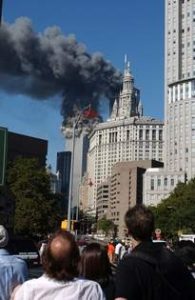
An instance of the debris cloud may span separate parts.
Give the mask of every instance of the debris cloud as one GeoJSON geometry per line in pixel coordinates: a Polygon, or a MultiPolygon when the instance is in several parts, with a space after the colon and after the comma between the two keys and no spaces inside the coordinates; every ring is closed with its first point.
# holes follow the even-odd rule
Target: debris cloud
{"type": "Polygon", "coordinates": [[[42,33],[36,33],[33,29],[31,20],[25,17],[21,17],[12,24],[3,23],[0,28],[0,88],[9,93],[15,93],[27,95],[37,100],[43,100],[58,94],[62,94],[62,105],[61,112],[65,120],[74,115],[74,108],[79,109],[89,104],[91,104],[94,109],[98,109],[98,105],[100,97],[107,98],[111,103],[120,88],[121,82],[121,74],[113,67],[111,63],[105,60],[101,54],[89,54],[84,44],[78,42],[73,35],[65,36],[58,27],[52,27],[48,28],[42,33]]]}

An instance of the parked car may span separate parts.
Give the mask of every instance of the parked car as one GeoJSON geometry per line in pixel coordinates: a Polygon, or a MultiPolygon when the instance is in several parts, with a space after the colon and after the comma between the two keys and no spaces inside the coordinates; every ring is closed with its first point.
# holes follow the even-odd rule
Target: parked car
{"type": "Polygon", "coordinates": [[[8,250],[10,253],[11,254],[16,256],[26,261],[28,265],[33,266],[40,265],[40,256],[37,248],[33,240],[27,238],[19,237],[12,237],[14,238],[10,238],[8,245],[8,250]]]}

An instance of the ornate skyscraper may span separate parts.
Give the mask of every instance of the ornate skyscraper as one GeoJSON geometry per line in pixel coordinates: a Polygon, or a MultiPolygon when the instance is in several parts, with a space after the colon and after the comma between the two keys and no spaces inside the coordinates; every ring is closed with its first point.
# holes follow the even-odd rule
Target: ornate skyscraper
{"type": "Polygon", "coordinates": [[[130,65],[125,58],[125,64],[122,89],[114,103],[110,118],[105,122],[97,124],[89,136],[90,140],[88,154],[87,171],[88,179],[92,184],[88,189],[88,201],[90,209],[94,210],[96,206],[97,192],[97,187],[111,175],[112,167],[118,162],[153,159],[159,161],[163,161],[163,122],[152,117],[143,116],[143,107],[140,101],[140,93],[134,84],[134,79],[130,71],[130,65]]]}
{"type": "Polygon", "coordinates": [[[140,109],[141,102],[140,99],[140,93],[138,89],[134,87],[134,79],[131,73],[130,68],[130,64],[127,60],[127,58],[125,55],[125,65],[123,78],[123,82],[122,89],[119,95],[119,99],[116,99],[114,103],[110,119],[124,119],[129,118],[135,116],[142,116],[143,114],[143,108],[140,109]]]}

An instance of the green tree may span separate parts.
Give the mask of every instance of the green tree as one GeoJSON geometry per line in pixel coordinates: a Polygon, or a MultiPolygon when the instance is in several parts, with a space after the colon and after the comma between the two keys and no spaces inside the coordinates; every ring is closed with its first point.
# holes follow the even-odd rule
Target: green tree
{"type": "Polygon", "coordinates": [[[155,215],[156,227],[159,227],[166,236],[176,236],[180,232],[187,233],[194,233],[195,231],[195,179],[192,179],[189,183],[185,184],[186,183],[179,183],[175,189],[168,198],[162,201],[157,207],[152,209],[155,215]]]}
{"type": "Polygon", "coordinates": [[[17,158],[13,163],[8,170],[8,177],[7,175],[8,186],[15,200],[14,229],[15,232],[30,235],[42,235],[55,230],[59,225],[60,219],[59,206],[56,200],[54,195],[50,192],[50,180],[49,176],[44,168],[40,168],[37,160],[35,159],[17,158]]]}
{"type": "Polygon", "coordinates": [[[112,220],[106,219],[106,217],[101,218],[103,219],[98,220],[97,225],[97,229],[103,231],[107,236],[109,232],[114,230],[114,226],[115,226],[112,220]]]}

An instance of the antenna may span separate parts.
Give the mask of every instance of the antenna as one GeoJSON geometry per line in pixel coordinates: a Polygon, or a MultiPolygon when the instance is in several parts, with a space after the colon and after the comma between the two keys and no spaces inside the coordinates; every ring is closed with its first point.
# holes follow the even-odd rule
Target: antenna
{"type": "Polygon", "coordinates": [[[125,75],[128,71],[128,59],[127,54],[125,54],[124,59],[124,73],[125,75]]]}
{"type": "Polygon", "coordinates": [[[127,65],[127,69],[130,74],[130,61],[128,61],[127,65]]]}
{"type": "Polygon", "coordinates": [[[127,54],[125,54],[124,57],[124,63],[126,66],[127,62],[127,54]]]}

